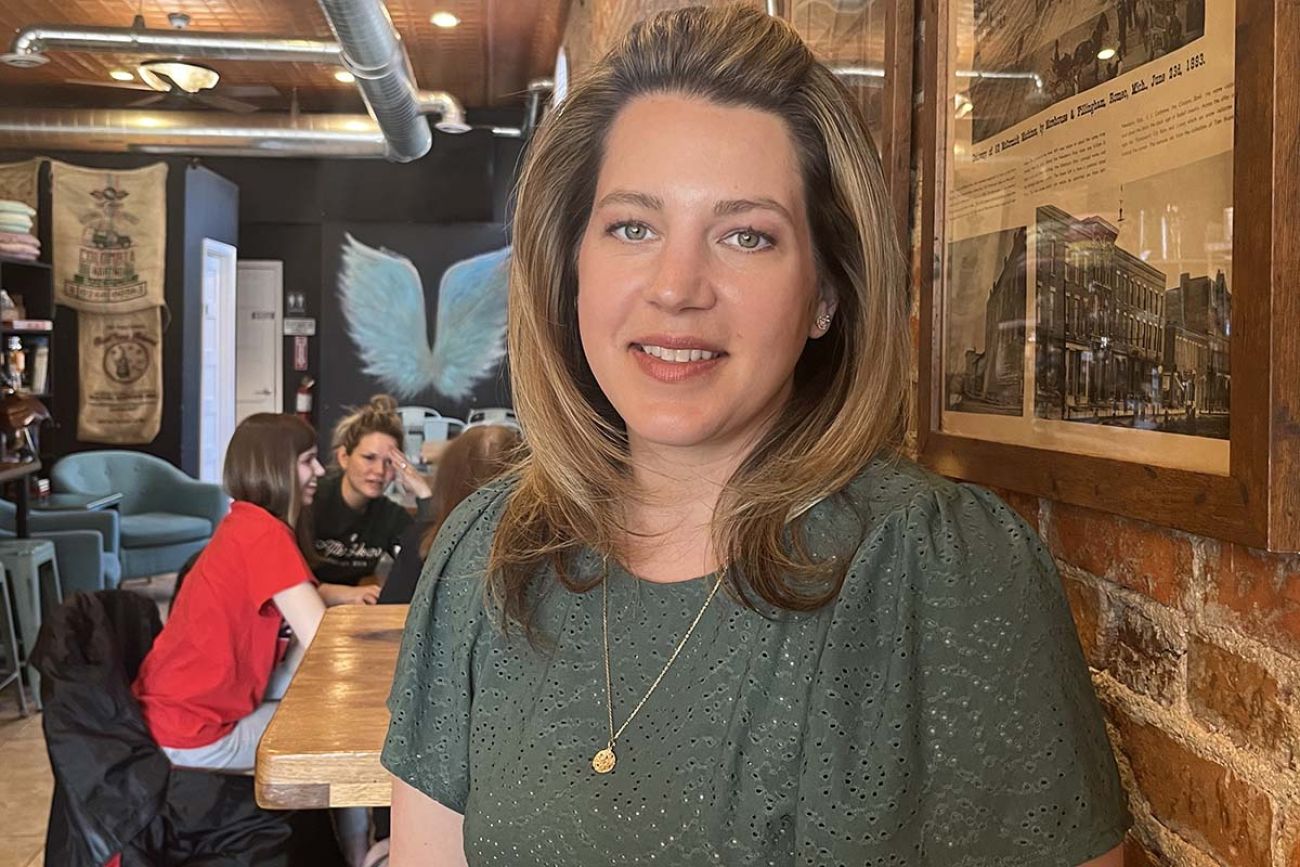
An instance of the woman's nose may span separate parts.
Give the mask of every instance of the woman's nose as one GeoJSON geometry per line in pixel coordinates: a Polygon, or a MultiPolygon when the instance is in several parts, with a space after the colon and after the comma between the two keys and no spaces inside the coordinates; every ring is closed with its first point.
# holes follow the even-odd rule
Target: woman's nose
{"type": "Polygon", "coordinates": [[[653,304],[669,311],[710,308],[716,300],[706,243],[692,238],[681,238],[674,240],[670,238],[663,246],[655,262],[655,270],[647,284],[646,297],[653,304]]]}

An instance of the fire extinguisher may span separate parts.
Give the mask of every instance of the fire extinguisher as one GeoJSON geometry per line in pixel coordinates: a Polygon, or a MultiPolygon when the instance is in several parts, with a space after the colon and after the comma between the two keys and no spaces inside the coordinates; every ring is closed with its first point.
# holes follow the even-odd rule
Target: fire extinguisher
{"type": "Polygon", "coordinates": [[[303,376],[296,393],[296,413],[298,417],[308,424],[312,424],[312,412],[313,398],[311,389],[314,385],[314,379],[308,376],[303,376]]]}

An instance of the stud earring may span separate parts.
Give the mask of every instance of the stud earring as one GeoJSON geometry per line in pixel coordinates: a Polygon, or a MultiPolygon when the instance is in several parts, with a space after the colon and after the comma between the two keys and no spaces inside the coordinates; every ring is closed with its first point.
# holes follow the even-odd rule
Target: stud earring
{"type": "Polygon", "coordinates": [[[824,332],[828,331],[832,322],[832,317],[830,313],[821,313],[814,322],[820,331],[824,332]]]}

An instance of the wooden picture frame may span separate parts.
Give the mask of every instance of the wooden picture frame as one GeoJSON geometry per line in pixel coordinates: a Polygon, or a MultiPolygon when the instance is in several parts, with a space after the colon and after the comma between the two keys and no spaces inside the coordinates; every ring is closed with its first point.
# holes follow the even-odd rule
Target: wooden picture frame
{"type": "Polygon", "coordinates": [[[912,194],[912,133],[914,106],[915,21],[918,9],[911,0],[868,0],[864,3],[845,0],[770,0],[762,5],[794,26],[818,59],[832,70],[861,106],[878,152],[902,249],[908,249],[912,194]]]}
{"type": "MultiPolygon", "coordinates": [[[[945,375],[941,347],[945,318],[945,186],[949,172],[950,56],[956,42],[948,28],[953,0],[924,0],[922,155],[923,162],[918,409],[918,450],[921,462],[944,475],[1114,513],[1193,533],[1273,551],[1300,551],[1300,294],[1294,287],[1300,268],[1300,233],[1290,215],[1300,197],[1300,70],[1300,8],[1274,0],[1235,0],[1234,98],[1231,195],[1232,280],[1230,349],[1231,383],[1226,473],[1202,471],[959,434],[943,427],[945,375]]],[[[1025,351],[1026,365],[1037,349],[1025,351]]]]}

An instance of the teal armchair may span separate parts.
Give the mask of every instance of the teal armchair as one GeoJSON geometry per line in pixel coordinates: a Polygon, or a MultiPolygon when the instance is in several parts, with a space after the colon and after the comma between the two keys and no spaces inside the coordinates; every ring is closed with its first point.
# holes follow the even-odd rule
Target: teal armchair
{"type": "MultiPolygon", "coordinates": [[[[90,592],[116,588],[121,579],[121,567],[118,547],[119,535],[119,516],[114,510],[95,512],[77,511],[42,512],[30,511],[28,521],[29,537],[54,542],[62,588],[65,595],[80,591],[90,592]]],[[[11,502],[0,499],[0,540],[15,538],[16,506],[11,502]]]]}
{"type": "Polygon", "coordinates": [[[120,532],[118,543],[122,579],[141,577],[177,571],[193,553],[204,547],[228,509],[229,501],[219,485],[196,481],[161,459],[139,452],[116,450],[78,452],[58,460],[50,474],[55,491],[88,495],[120,493],[124,496],[118,505],[120,516],[120,532]]]}

